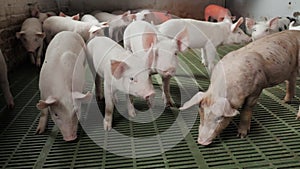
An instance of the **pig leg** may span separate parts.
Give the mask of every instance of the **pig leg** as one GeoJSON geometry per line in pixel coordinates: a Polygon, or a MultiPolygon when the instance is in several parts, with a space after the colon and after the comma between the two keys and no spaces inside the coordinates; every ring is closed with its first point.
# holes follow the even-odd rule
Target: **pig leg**
{"type": "Polygon", "coordinates": [[[38,52],[36,58],[36,65],[39,69],[41,66],[41,59],[43,52],[43,43],[41,43],[41,45],[38,50],[38,52]]]}
{"type": "Polygon", "coordinates": [[[286,82],[286,94],[284,98],[284,102],[286,103],[290,102],[292,98],[293,98],[295,93],[296,81],[297,73],[295,72],[293,72],[291,76],[286,82]]]}
{"type": "Polygon", "coordinates": [[[112,122],[114,106],[113,99],[113,93],[111,91],[111,86],[106,84],[107,83],[104,83],[104,87],[105,91],[104,89],[105,103],[105,116],[103,126],[104,124],[104,130],[107,131],[111,130],[112,126],[112,122]]]}
{"type": "MultiPolygon", "coordinates": [[[[14,102],[13,97],[10,91],[9,84],[9,83],[6,76],[4,77],[7,79],[3,79],[3,81],[1,80],[0,82],[1,86],[6,102],[9,109],[12,109],[14,106],[14,102]]],[[[6,73],[5,71],[4,73],[6,73]]],[[[1,74],[0,76],[2,76],[1,74]]]]}
{"type": "Polygon", "coordinates": [[[133,103],[133,96],[129,95],[125,96],[127,97],[127,101],[128,113],[131,117],[135,117],[136,116],[135,109],[133,103]]]}
{"type": "Polygon", "coordinates": [[[162,97],[164,100],[165,105],[168,107],[174,107],[175,105],[174,101],[171,99],[170,90],[170,82],[171,76],[166,76],[168,77],[162,77],[163,83],[162,88],[163,90],[162,97]]]}
{"type": "Polygon", "coordinates": [[[215,58],[217,54],[216,51],[215,47],[210,43],[208,42],[205,46],[204,50],[203,48],[205,55],[206,53],[206,57],[207,61],[206,61],[208,65],[207,64],[208,68],[208,72],[210,76],[214,68],[215,64],[215,58]]]}
{"type": "Polygon", "coordinates": [[[296,119],[296,120],[300,120],[300,107],[299,105],[298,113],[296,119]]]}
{"type": "Polygon", "coordinates": [[[242,138],[244,138],[247,134],[249,130],[250,132],[251,119],[253,107],[256,105],[257,101],[259,95],[257,96],[252,96],[248,97],[243,107],[243,109],[240,116],[240,121],[238,129],[238,136],[242,138]]]}
{"type": "Polygon", "coordinates": [[[36,130],[36,134],[42,134],[45,130],[47,125],[48,115],[49,111],[48,113],[48,108],[44,108],[46,109],[41,110],[41,113],[38,126],[36,130]]]}
{"type": "Polygon", "coordinates": [[[97,74],[96,73],[95,81],[95,85],[96,97],[97,101],[99,101],[103,99],[103,90],[102,86],[101,77],[97,74]]]}

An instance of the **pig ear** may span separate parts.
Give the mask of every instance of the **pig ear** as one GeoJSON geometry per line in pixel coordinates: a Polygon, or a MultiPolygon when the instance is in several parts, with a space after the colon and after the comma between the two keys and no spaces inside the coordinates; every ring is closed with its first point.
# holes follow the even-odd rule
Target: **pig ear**
{"type": "Polygon", "coordinates": [[[77,22],[80,18],[79,12],[78,14],[77,14],[73,16],[72,17],[73,20],[77,20],[77,22]]]}
{"type": "Polygon", "coordinates": [[[16,35],[17,39],[20,39],[21,36],[25,34],[25,31],[19,31],[21,32],[16,32],[16,35]]]}
{"type": "Polygon", "coordinates": [[[99,27],[94,25],[93,24],[89,30],[89,32],[93,34],[99,30],[101,30],[101,27],[99,27]]]}
{"type": "Polygon", "coordinates": [[[64,17],[68,16],[62,12],[61,13],[60,11],[59,16],[64,17]]]}
{"type": "Polygon", "coordinates": [[[275,28],[279,25],[278,24],[279,17],[276,17],[274,18],[269,21],[268,20],[268,25],[270,29],[277,29],[275,28]]]}
{"type": "Polygon", "coordinates": [[[100,26],[102,28],[109,27],[109,23],[107,22],[101,22],[97,25],[100,26]]]}
{"type": "Polygon", "coordinates": [[[86,103],[90,101],[91,101],[93,95],[92,94],[89,90],[86,94],[84,94],[80,92],[72,92],[72,97],[76,100],[78,100],[82,102],[86,102],[86,103]]]}
{"type": "Polygon", "coordinates": [[[153,48],[153,44],[152,43],[147,53],[148,58],[147,56],[148,59],[147,60],[146,66],[149,68],[151,68],[153,61],[155,57],[155,54],[153,53],[155,53],[153,48]]]}
{"type": "Polygon", "coordinates": [[[189,40],[187,29],[186,25],[175,37],[176,43],[179,51],[181,51],[181,52],[187,49],[188,44],[189,40]]]}
{"type": "Polygon", "coordinates": [[[239,115],[239,111],[235,110],[237,109],[232,108],[229,102],[226,98],[218,98],[214,104],[212,105],[211,110],[214,113],[219,116],[229,117],[233,117],[237,115],[238,113],[239,115]]]}
{"type": "Polygon", "coordinates": [[[244,21],[243,17],[240,17],[237,22],[231,25],[231,32],[234,32],[238,29],[236,28],[240,28],[239,27],[243,22],[244,21]]]}
{"type": "Polygon", "coordinates": [[[50,96],[44,101],[45,100],[40,100],[39,103],[37,103],[36,107],[40,110],[44,109],[51,105],[55,104],[57,101],[56,99],[51,96],[50,96]]]}
{"type": "Polygon", "coordinates": [[[130,67],[126,64],[127,63],[121,61],[111,60],[111,70],[112,74],[116,79],[120,79],[125,71],[130,67]]]}
{"type": "Polygon", "coordinates": [[[252,29],[255,24],[256,23],[254,19],[248,18],[246,18],[245,24],[247,29],[250,30],[252,29]]]}
{"type": "Polygon", "coordinates": [[[45,37],[45,33],[43,32],[36,32],[36,35],[41,38],[44,39],[45,37]]]}
{"type": "Polygon", "coordinates": [[[201,92],[199,92],[193,96],[190,100],[185,103],[184,104],[183,106],[178,109],[180,110],[184,110],[189,108],[194,105],[198,104],[203,100],[204,96],[205,93],[201,92]]]}
{"type": "Polygon", "coordinates": [[[142,36],[143,47],[145,51],[149,49],[153,43],[154,46],[155,45],[157,41],[157,38],[156,33],[155,33],[151,30],[149,28],[145,28],[145,30],[142,36]]]}

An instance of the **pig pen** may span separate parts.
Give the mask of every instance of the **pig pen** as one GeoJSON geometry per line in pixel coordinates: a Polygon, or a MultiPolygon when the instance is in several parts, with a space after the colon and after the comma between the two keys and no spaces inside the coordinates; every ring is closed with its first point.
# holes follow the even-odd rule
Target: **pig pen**
{"type": "MultiPolygon", "coordinates": [[[[283,84],[264,90],[254,111],[251,123],[251,130],[248,136],[243,139],[237,137],[237,125],[240,118],[236,117],[220,136],[215,139],[211,146],[205,147],[197,144],[199,120],[199,115],[192,128],[182,140],[168,151],[164,150],[178,133],[168,133],[169,139],[158,136],[175,123],[183,133],[186,128],[185,121],[175,121],[178,115],[178,108],[166,108],[159,118],[147,123],[137,123],[129,120],[116,111],[114,115],[114,129],[133,138],[139,138],[158,135],[157,140],[142,145],[137,141],[110,137],[109,133],[101,138],[108,144],[113,142],[113,145],[122,149],[133,156],[139,156],[141,151],[146,154],[152,152],[154,147],[160,147],[162,153],[154,156],[133,158],[117,155],[96,144],[80,127],[78,131],[79,142],[64,142],[62,136],[50,119],[47,132],[41,135],[35,135],[35,131],[38,124],[39,112],[35,106],[39,99],[38,80],[38,72],[29,65],[24,65],[10,74],[11,89],[15,99],[16,107],[12,111],[6,110],[2,96],[0,101],[1,105],[0,142],[0,163],[3,168],[116,168],[238,168],[300,168],[300,146],[299,121],[295,120],[300,98],[300,91],[298,90],[291,104],[286,104],[281,101],[285,94],[285,85],[283,84]]],[[[206,71],[200,59],[190,51],[180,56],[180,60],[189,66],[197,82],[198,87],[202,90],[206,90],[209,84],[206,71]]],[[[178,83],[175,76],[171,83],[171,92],[173,100],[180,104],[180,96],[179,87],[183,86],[188,91],[190,84],[190,77],[184,77],[183,83],[178,83]]],[[[241,45],[227,45],[218,48],[218,54],[222,56],[233,50],[238,49],[241,45]]],[[[146,106],[144,102],[137,100],[135,104],[136,108],[141,110],[146,106]]],[[[161,84],[159,78],[153,77],[155,89],[161,84]]],[[[299,89],[300,79],[296,88],[299,89]]],[[[191,109],[188,113],[195,114],[191,109]]]]}
{"type": "MultiPolygon", "coordinates": [[[[255,107],[251,122],[251,130],[247,137],[243,139],[237,137],[237,125],[239,121],[239,116],[235,117],[228,127],[214,141],[210,146],[205,147],[197,144],[199,121],[199,116],[195,109],[191,109],[186,112],[196,117],[195,122],[192,126],[190,131],[186,130],[188,121],[182,119],[178,120],[179,113],[177,108],[165,108],[158,118],[154,112],[150,112],[146,118],[151,118],[148,123],[139,123],[130,120],[116,109],[114,115],[114,129],[133,139],[114,138],[108,133],[100,137],[105,145],[99,146],[83,128],[79,126],[78,133],[78,142],[65,142],[60,132],[50,118],[47,131],[41,135],[35,135],[40,113],[36,108],[36,104],[40,98],[38,86],[39,76],[37,69],[21,58],[23,50],[13,37],[25,17],[26,5],[15,5],[28,2],[14,1],[16,4],[4,1],[3,9],[8,6],[3,12],[14,12],[8,17],[10,21],[2,22],[1,29],[1,47],[4,51],[8,61],[10,87],[15,100],[15,107],[12,111],[6,108],[2,90],[0,94],[0,168],[53,168],[112,168],[116,169],[125,168],[226,168],[234,169],[253,168],[300,168],[300,128],[299,121],[295,120],[296,115],[300,101],[300,79],[297,79],[296,96],[289,105],[282,102],[285,92],[285,84],[266,89],[262,93],[258,103],[255,107]],[[155,135],[155,141],[141,144],[137,138],[144,138],[155,135]],[[109,151],[110,144],[118,149],[129,156],[123,156],[109,151]],[[179,131],[168,132],[166,137],[159,136],[173,125],[177,126],[179,131]],[[178,138],[178,132],[185,136],[177,143],[173,143],[173,138],[178,138]],[[154,147],[158,147],[161,152],[155,155],[146,156],[153,153],[154,147]],[[22,15],[17,15],[18,10],[11,10],[16,8],[21,10],[22,15]],[[172,148],[168,146],[174,144],[172,148]],[[9,26],[14,24],[18,26],[9,26]]],[[[179,56],[181,62],[187,66],[191,74],[195,77],[195,81],[191,81],[191,77],[179,74],[171,80],[171,91],[172,99],[178,104],[182,104],[180,89],[183,88],[187,91],[193,91],[192,82],[201,90],[206,91],[209,85],[208,75],[199,57],[189,51],[179,56]],[[183,80],[177,81],[178,77],[183,80]]],[[[72,14],[81,11],[88,11],[96,8],[94,0],[89,7],[85,0],[78,4],[63,0],[58,2],[59,8],[65,11],[73,9],[72,14]]],[[[163,9],[157,1],[149,1],[142,3],[131,1],[132,8],[151,7],[163,9]]],[[[97,7],[110,10],[127,8],[124,0],[117,5],[110,0],[107,4],[97,7]]],[[[241,45],[226,45],[218,48],[218,53],[221,57],[230,51],[238,49],[241,45]]],[[[178,15],[181,13],[181,17],[193,17],[199,19],[203,18],[202,13],[194,14],[188,12],[183,13],[184,6],[173,12],[178,15]]],[[[141,111],[145,110],[147,106],[144,101],[137,99],[134,106],[141,111]]],[[[40,1],[45,10],[53,9],[57,10],[57,6],[53,7],[48,1],[40,1]]],[[[155,90],[160,90],[161,81],[159,77],[153,76],[155,90]]],[[[169,11],[181,6],[175,3],[172,7],[168,6],[169,11]]],[[[202,1],[199,5],[204,6],[212,1],[202,1]]],[[[92,88],[92,83],[88,83],[88,88],[92,88]]],[[[220,1],[215,1],[221,5],[220,1]]],[[[160,94],[155,97],[160,98],[160,94]]],[[[164,1],[166,5],[168,1],[164,1]]]]}

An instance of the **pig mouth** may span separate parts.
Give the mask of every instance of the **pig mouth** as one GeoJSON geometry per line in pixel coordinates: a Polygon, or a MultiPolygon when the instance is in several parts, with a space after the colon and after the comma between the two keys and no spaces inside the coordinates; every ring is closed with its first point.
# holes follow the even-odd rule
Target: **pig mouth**
{"type": "Polygon", "coordinates": [[[198,139],[198,144],[200,144],[204,146],[207,146],[211,144],[212,142],[212,140],[201,140],[199,137],[198,139]]]}
{"type": "Polygon", "coordinates": [[[63,139],[67,142],[71,142],[76,141],[77,137],[77,135],[71,135],[73,136],[64,137],[63,139]]]}

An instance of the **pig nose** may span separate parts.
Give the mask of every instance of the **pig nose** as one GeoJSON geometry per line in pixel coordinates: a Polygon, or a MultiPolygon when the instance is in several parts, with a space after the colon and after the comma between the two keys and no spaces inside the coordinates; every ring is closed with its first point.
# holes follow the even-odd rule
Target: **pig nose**
{"type": "Polygon", "coordinates": [[[64,140],[68,142],[73,141],[77,139],[77,134],[75,133],[69,136],[64,137],[64,140]]]}
{"type": "Polygon", "coordinates": [[[212,141],[206,140],[204,140],[200,138],[198,138],[198,143],[204,146],[206,146],[212,143],[212,141]]]}

